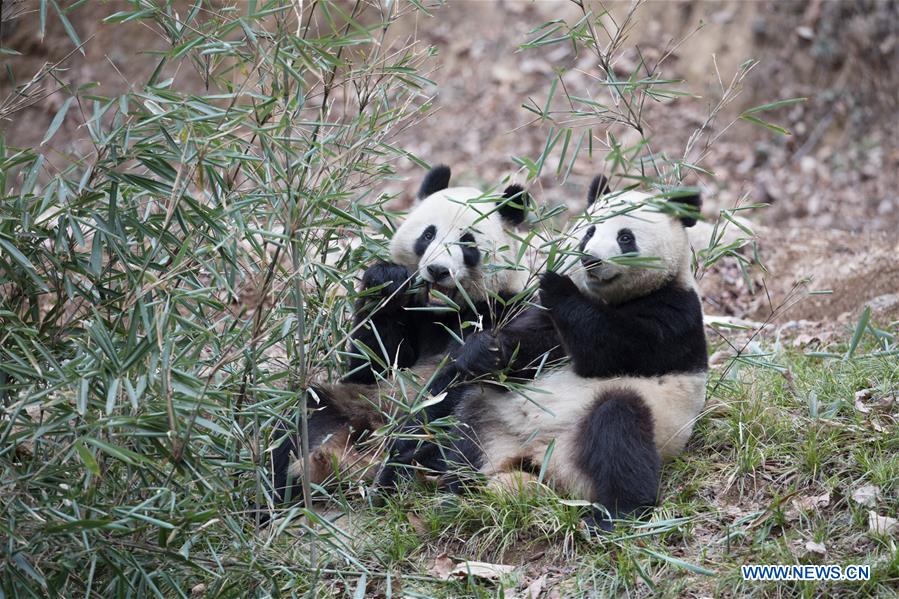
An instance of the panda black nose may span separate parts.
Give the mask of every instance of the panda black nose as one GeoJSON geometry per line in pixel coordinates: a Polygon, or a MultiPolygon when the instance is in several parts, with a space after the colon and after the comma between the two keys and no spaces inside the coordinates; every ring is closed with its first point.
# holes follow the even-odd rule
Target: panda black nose
{"type": "Polygon", "coordinates": [[[428,265],[427,270],[430,276],[434,282],[438,282],[445,278],[449,275],[449,270],[447,267],[436,265],[428,265]]]}
{"type": "Polygon", "coordinates": [[[581,261],[585,268],[589,270],[600,267],[604,263],[601,259],[590,256],[581,256],[581,261]]]}

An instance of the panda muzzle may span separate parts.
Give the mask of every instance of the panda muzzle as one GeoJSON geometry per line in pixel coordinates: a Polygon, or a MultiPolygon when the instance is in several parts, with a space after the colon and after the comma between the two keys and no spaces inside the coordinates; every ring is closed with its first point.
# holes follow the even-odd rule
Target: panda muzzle
{"type": "Polygon", "coordinates": [[[581,258],[581,262],[588,272],[592,270],[599,269],[603,264],[603,260],[592,256],[584,256],[581,258]]]}
{"type": "Polygon", "coordinates": [[[432,283],[439,285],[450,276],[450,272],[447,267],[439,265],[432,264],[427,266],[427,270],[428,278],[430,278],[432,283]]]}

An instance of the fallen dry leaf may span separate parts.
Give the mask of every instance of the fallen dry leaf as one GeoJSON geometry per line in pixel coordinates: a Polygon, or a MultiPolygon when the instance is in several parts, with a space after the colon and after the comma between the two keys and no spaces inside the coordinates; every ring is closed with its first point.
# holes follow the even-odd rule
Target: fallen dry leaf
{"type": "Polygon", "coordinates": [[[428,569],[428,573],[436,578],[443,580],[449,579],[453,570],[454,565],[453,561],[444,553],[437,556],[432,564],[428,569]]]}
{"type": "Polygon", "coordinates": [[[802,496],[793,498],[790,502],[789,507],[785,511],[785,515],[788,520],[796,520],[799,516],[801,512],[806,512],[829,506],[830,500],[829,492],[815,496],[802,496]]]}
{"type": "Polygon", "coordinates": [[[822,555],[826,554],[826,546],[822,543],[812,541],[808,541],[805,543],[805,547],[808,552],[817,554],[822,555]]]}
{"type": "Polygon", "coordinates": [[[422,519],[413,513],[409,512],[405,515],[407,515],[407,519],[409,523],[412,528],[418,535],[425,536],[428,532],[428,528],[422,519]]]}
{"type": "Polygon", "coordinates": [[[877,432],[882,433],[884,433],[888,431],[888,429],[880,424],[877,420],[872,419],[870,422],[871,427],[877,432]]]}
{"type": "Polygon", "coordinates": [[[880,496],[880,490],[878,486],[874,485],[865,485],[855,490],[852,495],[852,499],[859,504],[868,507],[874,507],[880,496]]]}
{"type": "Polygon", "coordinates": [[[814,496],[805,496],[796,498],[792,500],[793,505],[802,510],[809,510],[828,506],[830,502],[829,492],[823,493],[825,494],[814,496]]]}
{"type": "Polygon", "coordinates": [[[526,599],[538,599],[544,588],[547,578],[547,574],[543,574],[531,582],[525,590],[523,597],[526,599]]]}
{"type": "Polygon", "coordinates": [[[854,402],[855,408],[860,412],[866,414],[872,410],[863,402],[871,398],[871,393],[876,389],[864,389],[858,391],[855,393],[854,402]]]}
{"type": "Polygon", "coordinates": [[[878,389],[874,388],[867,388],[856,392],[854,398],[854,403],[855,407],[860,413],[867,414],[876,409],[885,411],[890,409],[896,402],[896,396],[892,394],[885,394],[871,401],[878,389]]]}
{"type": "Polygon", "coordinates": [[[795,347],[801,347],[809,345],[813,343],[820,343],[821,339],[817,335],[805,334],[799,334],[793,341],[792,345],[795,347]]]}
{"type": "Polygon", "coordinates": [[[475,561],[465,561],[457,564],[450,573],[451,576],[466,577],[471,576],[488,580],[495,580],[515,570],[515,566],[497,564],[475,561]]]}
{"type": "Polygon", "coordinates": [[[873,511],[868,511],[869,521],[869,532],[886,535],[895,534],[899,534],[899,520],[891,517],[881,516],[873,511]]]}

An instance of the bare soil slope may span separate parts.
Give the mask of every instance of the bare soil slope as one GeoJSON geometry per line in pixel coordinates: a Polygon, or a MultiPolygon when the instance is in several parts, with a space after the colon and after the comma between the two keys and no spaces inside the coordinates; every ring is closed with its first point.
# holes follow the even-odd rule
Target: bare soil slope
{"type": "MultiPolygon", "coordinates": [[[[655,151],[680,155],[689,136],[707,117],[708,111],[739,65],[749,57],[761,60],[742,95],[715,122],[722,134],[701,163],[717,176],[694,181],[705,187],[709,215],[719,208],[757,202],[771,205],[746,215],[759,225],[760,248],[769,271],[754,274],[762,295],[749,295],[725,265],[704,279],[711,311],[760,319],[805,276],[812,276],[812,289],[832,289],[832,294],[809,297],[790,311],[788,317],[835,323],[865,302],[875,302],[879,319],[896,319],[896,303],[889,298],[899,292],[896,235],[899,225],[899,146],[896,139],[899,48],[899,4],[885,2],[650,2],[641,7],[615,68],[626,74],[642,59],[652,62],[674,47],[661,75],[685,80],[685,89],[701,96],[648,104],[645,118],[655,151]],[[806,103],[770,116],[794,134],[785,138],[741,121],[723,129],[743,108],[797,95],[810,98],[806,103]]],[[[595,57],[559,44],[521,51],[533,28],[553,19],[575,20],[582,15],[575,3],[459,0],[434,9],[432,18],[420,13],[399,24],[396,35],[414,35],[437,50],[432,66],[435,113],[419,130],[405,132],[396,142],[429,162],[453,164],[457,181],[487,182],[516,170],[512,156],[537,157],[546,143],[548,128],[520,106],[531,101],[541,105],[557,72],[563,70],[566,89],[571,95],[597,95],[595,57]]],[[[2,46],[18,50],[23,56],[4,58],[18,82],[28,79],[46,62],[62,61],[68,68],[62,82],[74,87],[96,80],[99,94],[113,95],[146,78],[159,60],[151,51],[164,45],[159,33],[143,22],[113,27],[101,24],[102,18],[122,8],[122,2],[87,3],[68,14],[84,43],[85,57],[80,56],[57,19],[48,18],[46,36],[39,37],[34,3],[4,2],[2,46]]],[[[576,204],[592,174],[606,169],[602,128],[596,128],[593,158],[584,153],[561,188],[551,165],[535,185],[535,195],[543,202],[576,204]]],[[[37,146],[63,99],[57,92],[0,124],[9,146],[37,146]]],[[[67,151],[86,147],[75,109],[52,140],[54,151],[67,151]]],[[[167,73],[181,89],[204,91],[207,65],[198,62],[193,69],[167,73]]],[[[419,169],[409,161],[396,166],[411,182],[392,186],[410,202],[419,169]]],[[[610,2],[610,19],[621,19],[629,3],[610,2]]],[[[6,77],[0,83],[0,97],[12,90],[6,77]]]]}

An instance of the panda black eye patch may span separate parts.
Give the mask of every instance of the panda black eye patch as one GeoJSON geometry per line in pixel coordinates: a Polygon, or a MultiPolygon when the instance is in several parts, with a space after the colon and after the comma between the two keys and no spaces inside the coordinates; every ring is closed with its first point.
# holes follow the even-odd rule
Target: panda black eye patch
{"type": "Polygon", "coordinates": [[[620,250],[622,254],[633,253],[637,253],[638,250],[635,236],[631,230],[627,228],[623,228],[618,231],[617,240],[620,250]]]}
{"type": "Polygon", "coordinates": [[[428,225],[414,243],[414,247],[415,255],[422,256],[427,248],[436,236],[436,227],[433,225],[428,225]]]}
{"type": "Polygon", "coordinates": [[[460,241],[465,266],[471,268],[476,266],[480,263],[481,255],[479,249],[476,244],[476,240],[471,232],[467,232],[461,236],[460,241]]]}
{"type": "Polygon", "coordinates": [[[583,252],[589,240],[593,237],[595,233],[596,227],[595,225],[591,225],[587,230],[581,242],[579,247],[579,251],[583,252]]]}

